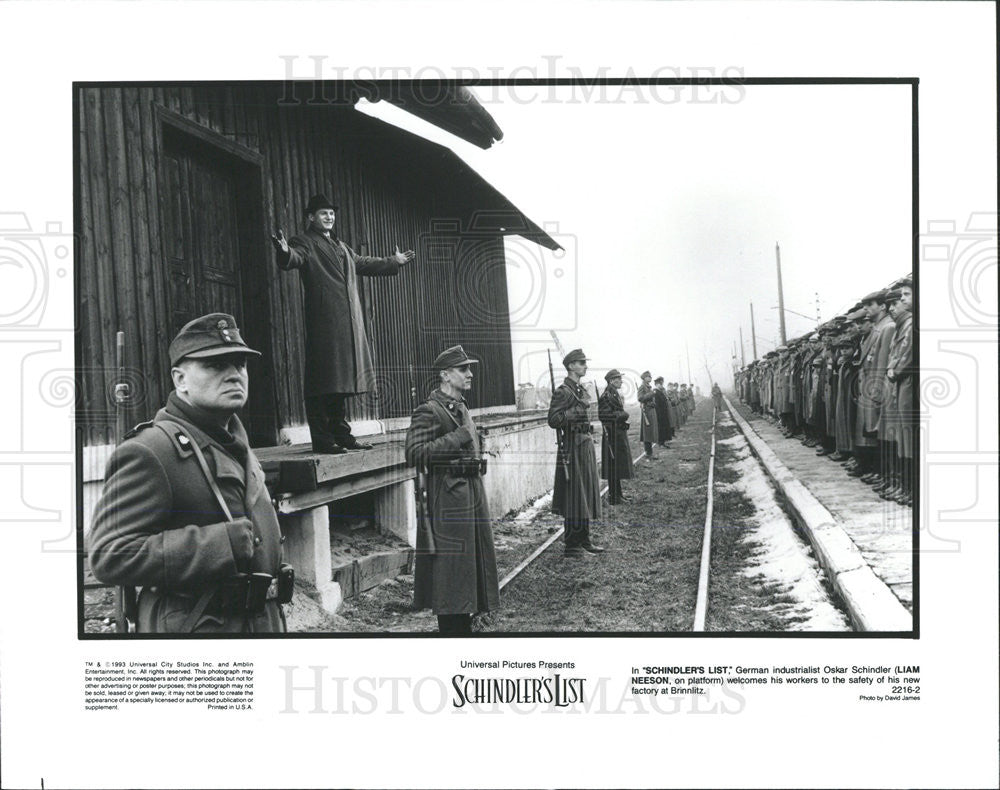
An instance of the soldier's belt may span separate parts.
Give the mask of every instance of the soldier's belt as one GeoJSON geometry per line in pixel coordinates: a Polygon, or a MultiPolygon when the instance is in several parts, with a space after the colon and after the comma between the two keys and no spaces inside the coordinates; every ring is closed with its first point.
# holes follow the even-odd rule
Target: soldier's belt
{"type": "Polygon", "coordinates": [[[572,424],[568,426],[568,431],[572,433],[589,434],[593,432],[593,426],[589,422],[587,423],[572,424]]]}
{"type": "Polygon", "coordinates": [[[478,477],[486,474],[487,466],[487,459],[473,458],[461,458],[451,460],[441,468],[447,475],[462,477],[478,477]]]}

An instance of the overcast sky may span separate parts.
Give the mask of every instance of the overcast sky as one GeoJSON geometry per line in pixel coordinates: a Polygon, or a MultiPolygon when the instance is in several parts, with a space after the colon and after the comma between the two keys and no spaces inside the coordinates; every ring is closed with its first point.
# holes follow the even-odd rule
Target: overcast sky
{"type": "Polygon", "coordinates": [[[818,294],[820,315],[824,321],[911,269],[911,102],[909,85],[815,86],[718,87],[637,89],[562,87],[478,88],[477,95],[505,133],[503,141],[484,152],[383,103],[365,110],[449,146],[567,249],[561,256],[515,237],[507,246],[516,381],[547,382],[544,349],[554,347],[548,330],[555,330],[565,348],[583,347],[598,378],[611,366],[635,378],[644,368],[671,380],[686,380],[688,353],[693,381],[707,388],[706,365],[724,386],[730,381],[730,358],[742,326],[747,361],[751,360],[750,301],[754,304],[759,355],[773,348],[779,337],[775,244],[780,243],[788,338],[814,329],[818,294]]]}

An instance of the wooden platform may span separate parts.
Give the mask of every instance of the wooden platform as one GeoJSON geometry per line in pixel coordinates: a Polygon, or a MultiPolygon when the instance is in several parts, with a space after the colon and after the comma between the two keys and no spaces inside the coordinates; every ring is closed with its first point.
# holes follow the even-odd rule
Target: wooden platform
{"type": "Polygon", "coordinates": [[[339,455],[314,453],[310,444],[257,448],[255,452],[265,473],[267,486],[277,503],[278,512],[287,514],[322,505],[335,500],[385,487],[413,478],[416,470],[407,466],[404,455],[404,433],[395,432],[391,434],[364,438],[374,446],[370,450],[354,451],[339,455]]]}

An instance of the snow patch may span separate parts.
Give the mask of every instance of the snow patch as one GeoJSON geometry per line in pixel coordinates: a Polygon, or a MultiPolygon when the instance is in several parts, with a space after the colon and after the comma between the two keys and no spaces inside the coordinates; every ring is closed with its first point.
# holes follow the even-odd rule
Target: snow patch
{"type": "Polygon", "coordinates": [[[756,513],[749,519],[753,524],[742,540],[758,544],[752,555],[753,565],[743,572],[748,576],[763,575],[768,581],[778,583],[794,602],[789,614],[807,618],[790,626],[791,630],[848,631],[850,627],[846,618],[829,600],[829,596],[822,584],[823,572],[808,548],[795,533],[793,525],[776,500],[774,489],[756,460],[752,458],[748,445],[742,434],[718,442],[733,446],[736,456],[731,466],[737,474],[737,482],[719,487],[741,491],[753,504],[756,513]]]}
{"type": "Polygon", "coordinates": [[[537,516],[540,511],[549,507],[552,498],[553,492],[549,491],[528,504],[513,517],[512,521],[515,523],[529,523],[537,516]]]}

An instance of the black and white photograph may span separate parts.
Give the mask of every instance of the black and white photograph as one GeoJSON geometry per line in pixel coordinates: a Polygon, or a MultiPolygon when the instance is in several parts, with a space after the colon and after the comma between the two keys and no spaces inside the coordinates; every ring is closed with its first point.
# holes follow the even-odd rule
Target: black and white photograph
{"type": "Polygon", "coordinates": [[[995,3],[733,2],[462,5],[438,2],[54,3],[4,4],[3,103],[13,119],[0,130],[0,353],[10,380],[0,393],[5,599],[0,651],[0,784],[4,787],[985,787],[997,774],[998,667],[996,54],[995,3]],[[143,746],[181,734],[200,754],[159,761],[143,746]],[[262,750],[271,753],[213,768],[217,755],[262,750]]]}
{"type": "Polygon", "coordinates": [[[77,290],[81,407],[84,634],[470,633],[913,632],[913,446],[917,413],[912,143],[914,83],[756,84],[719,77],[716,81],[588,81],[559,85],[309,81],[76,86],[78,227],[83,228],[77,290]]]}

